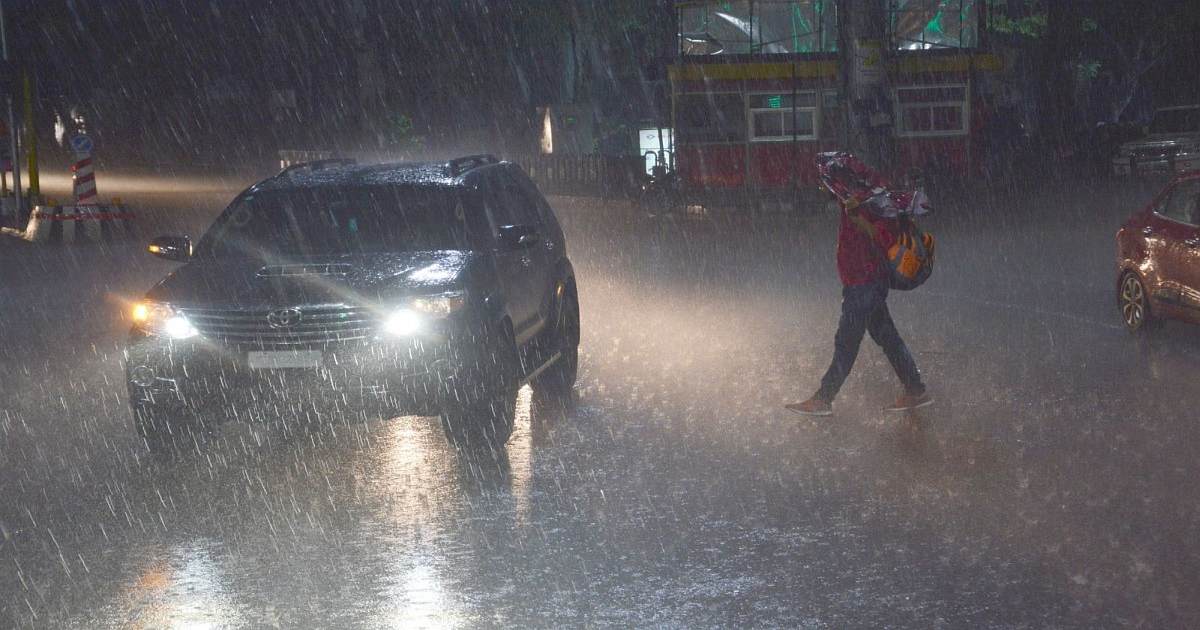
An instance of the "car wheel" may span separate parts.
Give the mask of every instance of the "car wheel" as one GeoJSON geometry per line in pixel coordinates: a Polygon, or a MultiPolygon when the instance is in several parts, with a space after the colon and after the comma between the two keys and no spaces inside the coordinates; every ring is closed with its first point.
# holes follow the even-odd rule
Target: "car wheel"
{"type": "Polygon", "coordinates": [[[461,450],[474,450],[484,448],[500,450],[508,440],[513,430],[518,382],[519,362],[512,334],[506,329],[502,332],[486,335],[493,347],[485,355],[484,365],[477,366],[478,382],[459,388],[444,402],[440,415],[441,424],[449,442],[461,450]]]}
{"type": "Polygon", "coordinates": [[[578,364],[578,349],[580,338],[579,308],[577,299],[572,293],[566,293],[558,310],[553,337],[553,347],[560,357],[533,380],[533,388],[538,393],[561,401],[569,399],[577,378],[578,364]]]}
{"type": "Polygon", "coordinates": [[[152,455],[163,456],[194,448],[203,435],[200,426],[192,416],[192,412],[184,406],[138,402],[133,404],[133,414],[136,430],[152,455]]]}
{"type": "Polygon", "coordinates": [[[1144,331],[1152,321],[1147,292],[1141,279],[1134,272],[1128,272],[1123,276],[1118,293],[1118,302],[1123,322],[1127,330],[1134,333],[1144,331]]]}

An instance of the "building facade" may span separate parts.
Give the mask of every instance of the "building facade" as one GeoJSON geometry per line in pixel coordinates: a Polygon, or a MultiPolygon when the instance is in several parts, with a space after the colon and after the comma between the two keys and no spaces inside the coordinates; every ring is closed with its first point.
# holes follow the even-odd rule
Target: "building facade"
{"type": "Polygon", "coordinates": [[[677,56],[669,68],[676,169],[687,188],[710,190],[780,190],[815,183],[814,154],[851,147],[851,133],[862,133],[880,145],[884,170],[899,174],[915,167],[963,178],[979,172],[987,114],[984,98],[989,75],[1002,71],[1000,59],[979,47],[985,17],[983,0],[879,0],[888,31],[885,38],[867,39],[848,37],[837,11],[840,2],[816,0],[707,0],[676,3],[679,28],[677,56]],[[839,41],[853,47],[853,55],[840,54],[839,41]],[[852,59],[853,68],[841,68],[845,59],[852,59]]]}

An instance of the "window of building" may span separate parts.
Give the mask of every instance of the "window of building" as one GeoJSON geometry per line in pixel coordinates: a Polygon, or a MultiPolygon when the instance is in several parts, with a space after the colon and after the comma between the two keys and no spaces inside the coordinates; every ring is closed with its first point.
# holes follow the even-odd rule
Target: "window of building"
{"type": "Polygon", "coordinates": [[[707,93],[703,94],[682,94],[676,98],[676,126],[675,133],[679,141],[689,143],[712,142],[733,142],[744,141],[746,137],[746,121],[744,96],[739,93],[707,93]]]}
{"type": "Polygon", "coordinates": [[[919,50],[941,48],[974,48],[978,46],[979,36],[980,6],[985,0],[889,0],[889,18],[894,46],[900,50],[919,50]]]}
{"type": "Polygon", "coordinates": [[[749,94],[749,108],[751,141],[784,141],[796,139],[816,139],[816,92],[801,92],[794,94],[749,94]]]}
{"type": "Polygon", "coordinates": [[[933,136],[966,134],[967,128],[966,87],[961,85],[897,88],[897,134],[903,136],[933,136]]]}
{"type": "Polygon", "coordinates": [[[831,52],[836,51],[837,31],[836,1],[832,0],[697,0],[678,3],[679,47],[681,55],[784,54],[831,52]]]}

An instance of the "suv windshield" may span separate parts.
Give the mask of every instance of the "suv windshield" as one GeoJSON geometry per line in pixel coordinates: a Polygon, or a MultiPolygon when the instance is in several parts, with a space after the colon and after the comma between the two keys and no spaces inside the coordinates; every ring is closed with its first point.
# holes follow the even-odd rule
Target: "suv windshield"
{"type": "Polygon", "coordinates": [[[1200,131],[1200,107],[1195,108],[1160,110],[1156,112],[1150,127],[1150,133],[1191,133],[1200,131]]]}
{"type": "Polygon", "coordinates": [[[197,254],[201,256],[320,256],[382,252],[468,249],[463,226],[463,200],[458,191],[432,187],[378,186],[302,188],[250,193],[236,200],[216,221],[198,245],[197,254]]]}

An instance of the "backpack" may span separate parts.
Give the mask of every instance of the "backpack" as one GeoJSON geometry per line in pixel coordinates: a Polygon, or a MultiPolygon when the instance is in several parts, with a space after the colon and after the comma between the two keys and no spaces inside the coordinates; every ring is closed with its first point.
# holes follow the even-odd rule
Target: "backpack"
{"type": "Polygon", "coordinates": [[[935,240],[931,234],[921,229],[909,215],[902,214],[897,217],[899,229],[895,243],[885,253],[885,258],[889,271],[889,284],[891,289],[902,290],[912,290],[924,283],[932,273],[934,260],[935,240]]]}

